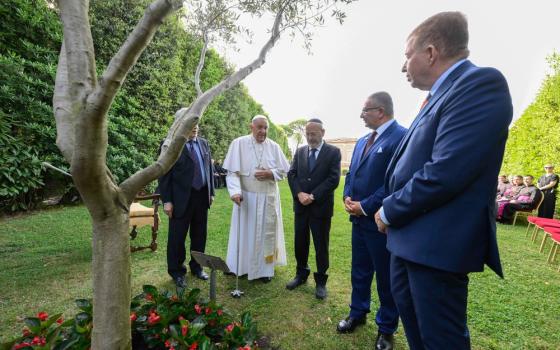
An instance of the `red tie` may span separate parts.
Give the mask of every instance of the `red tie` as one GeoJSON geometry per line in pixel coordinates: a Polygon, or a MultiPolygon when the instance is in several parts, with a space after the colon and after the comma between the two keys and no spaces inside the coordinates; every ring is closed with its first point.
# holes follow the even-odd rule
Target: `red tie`
{"type": "Polygon", "coordinates": [[[431,94],[428,94],[422,103],[421,106],[420,110],[422,110],[428,102],[431,97],[431,94]]]}
{"type": "Polygon", "coordinates": [[[376,131],[373,131],[369,138],[368,139],[366,146],[362,155],[362,158],[366,155],[373,144],[377,135],[376,131]]]}

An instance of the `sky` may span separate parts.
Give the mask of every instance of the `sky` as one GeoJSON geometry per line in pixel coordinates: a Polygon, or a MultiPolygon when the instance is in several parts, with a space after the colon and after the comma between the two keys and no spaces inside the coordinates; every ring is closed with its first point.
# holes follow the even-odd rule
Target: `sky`
{"type": "MultiPolygon", "coordinates": [[[[470,37],[469,41],[470,59],[475,65],[496,67],[504,74],[509,84],[514,106],[514,119],[518,118],[535,97],[548,71],[546,57],[555,51],[560,52],[560,33],[557,27],[560,1],[554,0],[519,1],[485,0],[430,0],[414,1],[394,0],[390,1],[360,0],[346,8],[347,19],[342,26],[333,20],[327,21],[324,27],[315,29],[310,56],[300,42],[285,35],[269,53],[266,63],[243,81],[249,92],[262,106],[274,123],[283,124],[302,118],[321,118],[326,130],[325,138],[360,137],[368,132],[359,116],[365,100],[370,94],[379,91],[388,91],[393,98],[396,121],[407,127],[411,124],[426,93],[410,86],[401,70],[403,64],[406,39],[409,33],[426,18],[441,11],[461,11],[468,17],[470,37]]],[[[255,34],[252,45],[240,44],[238,52],[231,50],[222,52],[237,68],[245,65],[256,57],[261,46],[267,39],[267,29],[272,25],[272,17],[250,21],[250,27],[255,34]]]]}

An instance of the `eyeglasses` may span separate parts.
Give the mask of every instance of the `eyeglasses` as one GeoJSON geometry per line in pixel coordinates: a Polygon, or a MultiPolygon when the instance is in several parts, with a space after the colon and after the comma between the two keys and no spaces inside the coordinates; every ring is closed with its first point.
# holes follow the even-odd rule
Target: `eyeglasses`
{"type": "Polygon", "coordinates": [[[548,169],[555,168],[551,166],[550,166],[546,166],[543,168],[548,169]]]}
{"type": "Polygon", "coordinates": [[[384,108],[381,106],[377,106],[379,107],[371,107],[362,109],[362,113],[361,111],[362,114],[369,112],[370,110],[374,110],[384,108]]]}

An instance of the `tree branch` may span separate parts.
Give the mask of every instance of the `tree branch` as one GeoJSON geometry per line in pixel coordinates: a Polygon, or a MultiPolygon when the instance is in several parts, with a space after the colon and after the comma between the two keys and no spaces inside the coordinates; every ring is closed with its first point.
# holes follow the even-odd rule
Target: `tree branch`
{"type": "Polygon", "coordinates": [[[127,199],[131,202],[138,191],[148,183],[165,174],[177,160],[189,134],[194,126],[198,123],[200,117],[210,102],[220,93],[234,86],[254,71],[262,66],[265,62],[266,55],[275,44],[279,37],[280,33],[280,27],[285,7],[281,7],[278,11],[271,31],[271,35],[269,39],[261,49],[258,57],[248,65],[242,68],[212,88],[206,91],[193,102],[190,107],[178,110],[175,115],[175,120],[169,131],[167,139],[172,139],[166,152],[164,150],[156,162],[137,172],[126,180],[120,185],[120,189],[127,199]]]}
{"type": "Polygon", "coordinates": [[[74,114],[82,107],[88,95],[96,85],[96,73],[93,42],[88,17],[89,0],[83,0],[79,1],[73,0],[58,0],[63,26],[64,45],[66,53],[68,90],[70,96],[74,102],[72,108],[74,114]]]}
{"type": "Polygon", "coordinates": [[[200,97],[203,93],[203,92],[200,85],[200,75],[205,63],[205,57],[207,50],[209,42],[209,37],[205,30],[203,34],[203,46],[201,50],[198,66],[197,66],[194,77],[194,82],[197,93],[197,97],[200,97]]]}
{"type": "Polygon", "coordinates": [[[53,98],[53,109],[56,125],[57,135],[56,142],[57,146],[63,155],[68,164],[71,164],[74,148],[74,123],[76,114],[72,113],[72,100],[70,96],[70,88],[68,82],[68,76],[66,54],[64,41],[62,42],[57,69],[53,98]]]}
{"type": "Polygon", "coordinates": [[[95,113],[89,115],[89,117],[104,118],[115,96],[122,85],[127,75],[151,40],[164,19],[170,14],[182,6],[182,2],[177,0],[157,0],[150,4],[147,8],[144,15],[116,54],[111,60],[100,81],[99,86],[90,97],[90,100],[95,107],[95,113]]]}

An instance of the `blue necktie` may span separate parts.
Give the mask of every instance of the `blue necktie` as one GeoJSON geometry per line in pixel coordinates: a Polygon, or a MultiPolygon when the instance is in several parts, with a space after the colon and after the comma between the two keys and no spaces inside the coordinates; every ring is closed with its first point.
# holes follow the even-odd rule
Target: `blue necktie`
{"type": "Polygon", "coordinates": [[[200,190],[203,186],[203,181],[200,164],[198,156],[196,151],[194,148],[194,143],[191,139],[191,141],[188,141],[189,146],[188,148],[190,155],[191,159],[193,160],[194,166],[194,173],[192,183],[192,187],[197,190],[200,190]]]}
{"type": "Polygon", "coordinates": [[[309,169],[311,172],[314,168],[316,163],[316,155],[317,149],[313,148],[310,150],[310,154],[308,158],[308,163],[309,169]]]}

